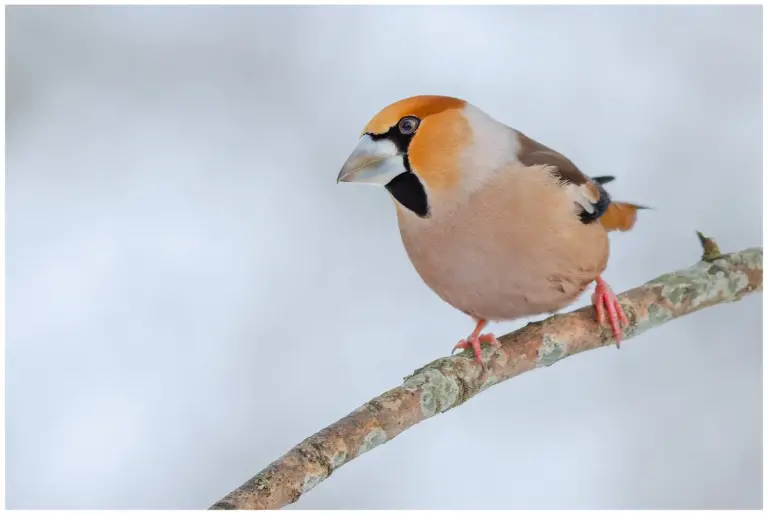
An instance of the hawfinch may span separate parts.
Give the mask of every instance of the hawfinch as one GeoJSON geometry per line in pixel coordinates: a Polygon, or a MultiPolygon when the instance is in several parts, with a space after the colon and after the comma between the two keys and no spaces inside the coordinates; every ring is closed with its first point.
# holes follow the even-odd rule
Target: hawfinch
{"type": "Polygon", "coordinates": [[[605,324],[606,313],[618,347],[627,318],[614,293],[601,277],[609,257],[608,231],[632,229],[639,205],[613,202],[602,185],[614,177],[587,177],[564,155],[503,124],[464,100],[442,96],[417,96],[395,102],[382,110],[367,124],[358,143],[338,175],[337,182],[368,183],[384,186],[394,201],[402,240],[406,251],[420,277],[442,300],[475,319],[476,329],[453,348],[473,349],[476,361],[482,364],[480,343],[500,344],[492,333],[480,334],[490,321],[507,321],[523,317],[556,312],[573,302],[594,281],[596,285],[592,299],[599,324],[605,324]]]}

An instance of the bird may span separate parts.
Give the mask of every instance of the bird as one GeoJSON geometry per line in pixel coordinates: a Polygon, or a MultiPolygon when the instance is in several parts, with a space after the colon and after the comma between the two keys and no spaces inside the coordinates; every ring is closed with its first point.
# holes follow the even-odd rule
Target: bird
{"type": "Polygon", "coordinates": [[[607,319],[618,349],[628,320],[614,292],[602,276],[609,260],[609,231],[630,231],[635,225],[638,210],[647,208],[638,204],[614,201],[603,186],[616,178],[612,175],[589,177],[561,153],[508,126],[466,100],[450,96],[420,95],[401,99],[383,108],[365,125],[356,144],[338,173],[337,182],[383,186],[394,202],[401,239],[407,255],[423,282],[448,304],[472,318],[476,328],[455,345],[452,352],[472,348],[475,361],[482,364],[481,344],[501,345],[493,332],[483,332],[488,324],[557,312],[575,301],[594,282],[595,288],[591,298],[599,325],[605,326],[607,319]]]}

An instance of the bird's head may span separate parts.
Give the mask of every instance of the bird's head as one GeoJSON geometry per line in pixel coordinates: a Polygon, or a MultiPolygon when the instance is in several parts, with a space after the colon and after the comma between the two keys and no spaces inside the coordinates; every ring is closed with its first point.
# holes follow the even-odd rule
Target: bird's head
{"type": "Polygon", "coordinates": [[[463,100],[444,96],[415,96],[398,101],[386,107],[370,120],[362,132],[361,138],[339,173],[337,182],[350,182],[383,185],[401,206],[422,218],[429,217],[434,199],[454,196],[457,191],[466,191],[479,183],[488,167],[477,161],[486,161],[501,151],[506,155],[510,140],[506,128],[463,100]],[[489,142],[495,149],[486,148],[489,142]]]}

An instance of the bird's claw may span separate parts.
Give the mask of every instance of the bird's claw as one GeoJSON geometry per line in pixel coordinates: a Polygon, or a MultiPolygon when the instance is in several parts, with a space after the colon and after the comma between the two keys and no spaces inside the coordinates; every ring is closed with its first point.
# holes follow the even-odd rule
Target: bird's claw
{"type": "Polygon", "coordinates": [[[596,287],[592,297],[592,302],[595,307],[597,315],[597,320],[600,325],[605,325],[606,311],[616,343],[617,348],[620,348],[620,344],[623,333],[621,326],[630,324],[615,294],[608,285],[600,278],[598,278],[596,287]]]}
{"type": "Polygon", "coordinates": [[[452,351],[452,354],[458,349],[464,350],[472,347],[474,353],[475,361],[482,364],[482,358],[481,343],[489,343],[496,347],[501,346],[494,334],[486,333],[460,340],[454,347],[452,351]]]}

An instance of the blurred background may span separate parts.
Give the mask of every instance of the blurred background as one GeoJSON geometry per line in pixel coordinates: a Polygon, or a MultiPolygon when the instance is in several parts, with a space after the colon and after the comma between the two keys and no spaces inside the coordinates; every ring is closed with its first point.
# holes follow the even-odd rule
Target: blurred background
{"type": "MultiPolygon", "coordinates": [[[[472,321],[443,302],[416,276],[400,242],[393,205],[383,189],[336,185],[336,175],[366,122],[382,107],[403,97],[424,93],[458,96],[565,154],[591,175],[613,174],[613,198],[650,205],[632,233],[612,235],[612,257],[605,277],[618,293],[697,260],[701,252],[694,230],[714,236],[724,252],[762,245],[762,7],[344,7],[199,7],[10,7],[6,10],[7,166],[7,504],[9,508],[206,508],[306,437],[393,386],[416,368],[443,355],[472,330],[472,321]]],[[[758,294],[668,323],[622,345],[585,353],[496,386],[459,408],[429,420],[340,469],[292,508],[760,508],[762,504],[761,298],[758,294]]],[[[492,327],[498,335],[526,324],[528,319],[492,327]]]]}

